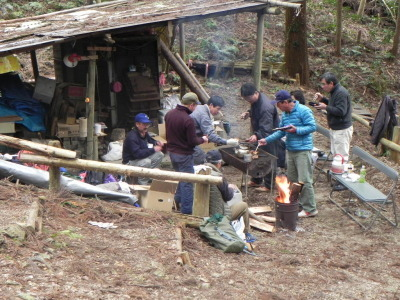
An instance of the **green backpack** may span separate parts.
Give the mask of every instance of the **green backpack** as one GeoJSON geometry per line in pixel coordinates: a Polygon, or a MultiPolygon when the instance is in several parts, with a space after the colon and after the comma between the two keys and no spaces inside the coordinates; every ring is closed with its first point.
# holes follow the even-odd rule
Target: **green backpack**
{"type": "Polygon", "coordinates": [[[238,253],[242,252],[245,246],[244,242],[236,233],[227,217],[220,214],[215,214],[207,220],[203,222],[200,226],[200,230],[213,246],[219,249],[223,250],[224,253],[238,253]]]}

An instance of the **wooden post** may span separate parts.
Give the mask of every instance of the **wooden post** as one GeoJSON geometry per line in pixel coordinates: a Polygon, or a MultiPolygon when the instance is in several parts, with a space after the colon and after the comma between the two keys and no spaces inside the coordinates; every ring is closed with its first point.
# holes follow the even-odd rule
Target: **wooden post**
{"type": "Polygon", "coordinates": [[[35,80],[37,80],[38,76],[39,76],[39,70],[37,60],[36,54],[35,50],[31,50],[30,53],[31,60],[33,72],[35,80]]]}
{"type": "MultiPolygon", "coordinates": [[[[395,126],[393,130],[393,134],[392,141],[393,142],[397,144],[400,144],[400,126],[395,126]]],[[[391,150],[391,154],[390,155],[391,159],[397,163],[399,163],[400,161],[400,154],[396,151],[391,150]]]]}
{"type": "MultiPolygon", "coordinates": [[[[180,52],[180,56],[185,62],[185,25],[184,23],[180,23],[179,26],[179,30],[180,52]]],[[[180,86],[180,91],[181,99],[186,92],[186,86],[184,81],[182,80],[181,79],[180,86]]]]}
{"type": "Polygon", "coordinates": [[[262,10],[257,13],[257,35],[256,50],[255,63],[253,73],[254,83],[258,91],[260,89],[261,77],[262,62],[263,46],[264,28],[265,12],[266,11],[262,10]]]}
{"type": "Polygon", "coordinates": [[[139,167],[117,164],[101,162],[91,160],[75,159],[62,159],[22,153],[20,156],[20,161],[25,162],[30,162],[52,166],[55,166],[88,170],[100,171],[109,173],[122,174],[129,176],[137,176],[165,180],[170,180],[208,184],[217,184],[222,183],[222,178],[217,176],[193,174],[189,173],[177,172],[154,169],[139,167]]]}
{"type": "MultiPolygon", "coordinates": [[[[87,145],[86,158],[93,161],[94,154],[93,156],[94,146],[94,139],[98,137],[94,135],[94,123],[95,101],[95,90],[96,68],[96,60],[92,58],[89,62],[88,81],[87,95],[88,101],[86,107],[86,116],[88,121],[87,124],[87,145]]],[[[94,56],[96,55],[96,51],[90,51],[89,54],[94,56]]]]}
{"type": "Polygon", "coordinates": [[[28,150],[33,152],[55,157],[67,158],[71,159],[76,158],[76,152],[70,150],[62,149],[55,147],[21,139],[16,138],[0,134],[0,143],[14,148],[28,150]]]}
{"type": "MultiPolygon", "coordinates": [[[[60,180],[61,174],[58,166],[50,166],[49,171],[49,190],[54,191],[56,191],[55,192],[60,190],[60,180]]],[[[61,148],[61,145],[59,141],[55,140],[54,141],[50,141],[49,144],[51,146],[61,148]]]]}
{"type": "MultiPolygon", "coordinates": [[[[196,183],[194,187],[194,193],[193,210],[192,214],[195,216],[202,217],[208,217],[209,215],[210,190],[210,184],[196,183]]],[[[206,175],[210,175],[211,174],[211,170],[212,169],[208,168],[207,169],[198,171],[198,174],[206,175]]]]}
{"type": "MultiPolygon", "coordinates": [[[[111,115],[111,124],[114,129],[117,125],[118,120],[117,113],[117,106],[116,93],[110,89],[110,95],[111,115]]],[[[112,59],[112,52],[108,52],[107,55],[107,60],[108,74],[110,87],[114,79],[114,65],[112,59]]]]}
{"type": "Polygon", "coordinates": [[[190,71],[189,74],[176,57],[168,48],[166,44],[160,39],[159,44],[163,55],[168,62],[180,76],[182,81],[183,78],[191,90],[193,92],[197,94],[201,103],[205,104],[209,100],[209,96],[204,94],[201,86],[197,80],[190,71]]]}

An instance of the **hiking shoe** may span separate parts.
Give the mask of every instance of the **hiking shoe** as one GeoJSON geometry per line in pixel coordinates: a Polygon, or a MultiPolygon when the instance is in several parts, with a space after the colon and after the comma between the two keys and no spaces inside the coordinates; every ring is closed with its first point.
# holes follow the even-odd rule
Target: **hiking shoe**
{"type": "Polygon", "coordinates": [[[319,211],[315,210],[312,212],[308,212],[304,210],[302,210],[302,211],[298,213],[298,217],[301,218],[314,217],[319,213],[317,212],[319,211]]]}
{"type": "Polygon", "coordinates": [[[256,241],[258,239],[250,233],[245,233],[245,242],[250,243],[252,243],[256,241]]]}
{"type": "Polygon", "coordinates": [[[255,188],[255,191],[258,192],[262,193],[263,192],[270,192],[270,189],[264,186],[262,187],[255,188]]]}
{"type": "Polygon", "coordinates": [[[252,181],[249,181],[247,184],[248,187],[260,187],[260,184],[256,183],[252,181]]]}

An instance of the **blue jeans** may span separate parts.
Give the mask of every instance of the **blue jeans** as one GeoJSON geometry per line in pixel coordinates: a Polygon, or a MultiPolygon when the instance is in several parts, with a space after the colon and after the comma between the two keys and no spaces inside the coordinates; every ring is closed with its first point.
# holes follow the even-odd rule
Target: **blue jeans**
{"type": "MultiPolygon", "coordinates": [[[[188,182],[180,182],[178,185],[177,190],[175,194],[175,201],[180,204],[181,212],[184,214],[192,214],[193,198],[193,184],[188,182]]],[[[185,155],[173,153],[169,153],[171,159],[172,165],[175,171],[189,173],[194,173],[194,160],[193,155],[185,155]]]]}

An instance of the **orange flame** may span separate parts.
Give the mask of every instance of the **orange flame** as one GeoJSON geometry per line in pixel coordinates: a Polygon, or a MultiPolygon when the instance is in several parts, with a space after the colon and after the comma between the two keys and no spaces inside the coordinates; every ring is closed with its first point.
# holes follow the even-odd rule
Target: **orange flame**
{"type": "Polygon", "coordinates": [[[282,203],[290,203],[289,196],[290,198],[290,192],[289,185],[290,185],[288,181],[286,176],[276,176],[276,184],[279,195],[276,197],[276,201],[282,203]]]}

